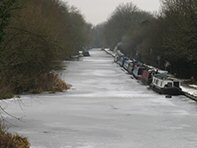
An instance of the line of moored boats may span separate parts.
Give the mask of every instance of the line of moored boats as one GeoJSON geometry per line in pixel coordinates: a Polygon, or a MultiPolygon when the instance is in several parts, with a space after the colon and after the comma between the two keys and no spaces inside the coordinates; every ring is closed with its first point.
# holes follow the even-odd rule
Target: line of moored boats
{"type": "Polygon", "coordinates": [[[115,52],[114,62],[115,62],[125,69],[129,74],[134,75],[132,76],[139,80],[143,83],[143,84],[148,85],[155,91],[160,94],[173,95],[182,95],[183,93],[180,87],[180,80],[179,80],[172,75],[168,73],[168,71],[161,70],[152,66],[147,65],[140,62],[134,59],[130,59],[118,50],[115,52]]]}

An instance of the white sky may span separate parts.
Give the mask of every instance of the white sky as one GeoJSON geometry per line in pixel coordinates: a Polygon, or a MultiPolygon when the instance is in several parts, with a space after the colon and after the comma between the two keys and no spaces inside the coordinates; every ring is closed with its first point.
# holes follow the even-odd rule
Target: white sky
{"type": "Polygon", "coordinates": [[[122,3],[132,2],[136,5],[141,9],[147,11],[153,12],[154,11],[158,11],[160,7],[160,0],[63,0],[69,3],[67,4],[77,7],[84,16],[87,22],[89,22],[93,24],[94,25],[101,23],[107,20],[118,5],[122,3]]]}

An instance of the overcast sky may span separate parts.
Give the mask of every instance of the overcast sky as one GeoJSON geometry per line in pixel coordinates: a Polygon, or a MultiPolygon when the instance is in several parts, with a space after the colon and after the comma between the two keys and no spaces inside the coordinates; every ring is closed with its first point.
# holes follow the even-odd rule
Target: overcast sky
{"type": "Polygon", "coordinates": [[[123,3],[132,2],[137,5],[140,9],[153,12],[154,11],[158,11],[160,6],[160,0],[63,0],[67,2],[68,2],[69,5],[72,5],[78,8],[85,18],[87,22],[89,22],[93,24],[94,25],[101,23],[107,20],[111,14],[119,4],[123,3]]]}

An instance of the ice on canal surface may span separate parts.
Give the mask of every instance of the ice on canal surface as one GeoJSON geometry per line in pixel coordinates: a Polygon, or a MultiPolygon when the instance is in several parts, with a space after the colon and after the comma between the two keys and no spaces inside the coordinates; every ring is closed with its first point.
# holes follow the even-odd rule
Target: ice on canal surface
{"type": "Polygon", "coordinates": [[[1,105],[11,114],[22,119],[20,121],[8,116],[4,115],[10,126],[9,131],[18,133],[29,138],[32,148],[197,148],[197,104],[183,96],[178,96],[170,98],[166,98],[162,95],[158,95],[134,79],[113,62],[112,57],[99,49],[94,49],[90,51],[90,57],[86,57],[78,61],[64,62],[67,66],[61,75],[65,81],[73,85],[72,89],[67,92],[54,94],[30,95],[22,96],[21,100],[13,100],[1,101],[1,105]]]}

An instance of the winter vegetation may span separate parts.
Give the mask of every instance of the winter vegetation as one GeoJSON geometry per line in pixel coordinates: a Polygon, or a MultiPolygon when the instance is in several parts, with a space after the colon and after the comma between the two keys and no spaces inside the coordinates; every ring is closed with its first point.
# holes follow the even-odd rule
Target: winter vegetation
{"type": "Polygon", "coordinates": [[[57,75],[51,72],[54,68],[61,64],[62,61],[77,53],[79,49],[86,46],[88,42],[88,33],[92,25],[87,24],[78,10],[58,0],[1,0],[0,5],[0,57],[0,98],[5,98],[12,97],[13,94],[24,93],[22,92],[38,93],[44,91],[62,91],[68,88],[65,82],[61,81],[57,75]]]}
{"type": "Polygon", "coordinates": [[[93,42],[93,46],[108,47],[112,49],[116,47],[129,57],[134,58],[143,62],[157,67],[163,69],[167,70],[172,73],[181,78],[186,78],[197,77],[197,54],[196,50],[197,44],[197,0],[162,0],[162,4],[160,12],[156,14],[152,14],[141,10],[137,8],[134,4],[130,3],[121,5],[115,10],[111,16],[106,22],[95,27],[93,32],[94,38],[93,42]]]}
{"type": "Polygon", "coordinates": [[[13,135],[7,132],[6,131],[3,125],[0,122],[0,147],[3,148],[30,148],[30,145],[27,139],[28,138],[21,137],[18,135],[17,134],[13,135]]]}
{"type": "MultiPolygon", "coordinates": [[[[53,92],[60,91],[64,91],[70,87],[63,81],[62,81],[56,73],[52,72],[56,67],[61,67],[62,61],[77,53],[81,49],[86,46],[89,41],[89,33],[91,28],[90,24],[86,23],[83,17],[78,10],[58,0],[1,0],[0,3],[0,99],[11,98],[14,94],[29,93],[39,93],[45,91],[49,91],[53,92]]],[[[17,135],[12,135],[6,132],[0,127],[0,147],[19,148],[19,147],[24,148],[29,147],[29,144],[25,138],[22,138],[17,135]]]]}

